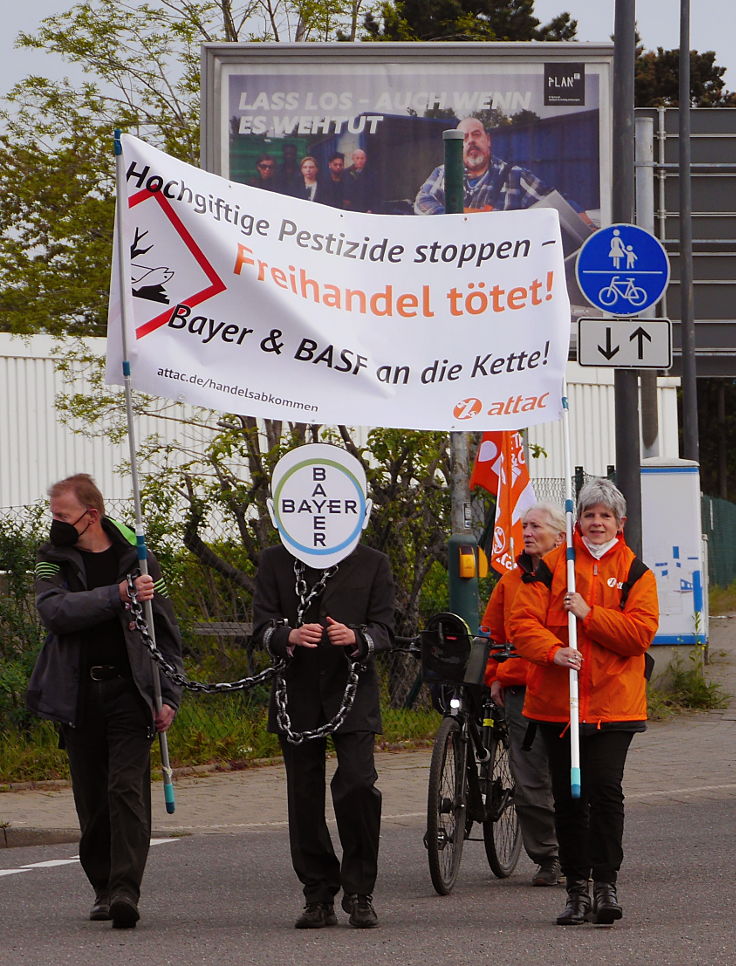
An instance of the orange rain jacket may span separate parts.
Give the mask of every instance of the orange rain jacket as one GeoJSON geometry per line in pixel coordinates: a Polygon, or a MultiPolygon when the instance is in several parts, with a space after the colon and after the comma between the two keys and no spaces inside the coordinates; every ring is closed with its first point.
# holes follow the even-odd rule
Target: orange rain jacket
{"type": "MultiPolygon", "coordinates": [[[[659,614],[655,576],[649,569],[633,584],[623,611],[620,607],[622,586],[635,555],[620,534],[616,544],[598,561],[588,552],[577,526],[574,535],[576,590],[592,608],[585,619],[577,621],[577,645],[584,658],[579,675],[579,722],[598,726],[612,722],[644,721],[647,717],[644,669],[644,655],[657,630],[659,614]]],[[[523,714],[534,721],[569,722],[569,670],[553,663],[554,654],[560,647],[568,646],[568,618],[563,603],[566,587],[566,548],[563,544],[542,558],[552,575],[551,588],[537,578],[520,586],[515,596],[509,618],[509,630],[517,650],[534,664],[529,674],[523,714]]]]}
{"type": "MultiPolygon", "coordinates": [[[[512,604],[518,589],[521,585],[523,574],[529,574],[531,569],[531,561],[528,554],[524,553],[517,558],[517,566],[503,575],[494,588],[487,605],[481,623],[482,629],[488,632],[494,643],[503,645],[511,640],[507,629],[512,604]]],[[[526,686],[530,662],[524,658],[518,657],[510,658],[500,663],[490,657],[487,664],[485,675],[485,683],[489,688],[494,680],[498,680],[503,687],[526,686]]]]}

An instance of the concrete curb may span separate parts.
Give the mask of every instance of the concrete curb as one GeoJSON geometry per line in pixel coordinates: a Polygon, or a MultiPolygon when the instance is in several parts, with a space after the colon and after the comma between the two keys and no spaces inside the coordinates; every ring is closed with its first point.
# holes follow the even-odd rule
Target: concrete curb
{"type": "Polygon", "coordinates": [[[52,844],[79,843],[79,829],[48,829],[6,827],[0,830],[0,848],[10,848],[40,846],[52,844]]]}

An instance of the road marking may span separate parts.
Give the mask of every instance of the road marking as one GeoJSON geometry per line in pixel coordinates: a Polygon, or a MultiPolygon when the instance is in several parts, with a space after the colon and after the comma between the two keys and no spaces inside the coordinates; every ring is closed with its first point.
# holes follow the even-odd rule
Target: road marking
{"type": "MultiPolygon", "coordinates": [[[[12,875],[35,870],[52,868],[72,864],[79,863],[79,855],[77,854],[70,858],[47,860],[27,864],[20,867],[9,869],[0,869],[0,877],[12,875]]],[[[178,838],[155,838],[150,841],[151,847],[180,841],[178,838]]]]}
{"type": "Polygon", "coordinates": [[[628,801],[639,799],[666,796],[683,795],[714,791],[731,791],[736,790],[736,783],[729,783],[718,785],[701,785],[690,787],[671,789],[658,791],[635,793],[630,793],[625,796],[628,801]]]}

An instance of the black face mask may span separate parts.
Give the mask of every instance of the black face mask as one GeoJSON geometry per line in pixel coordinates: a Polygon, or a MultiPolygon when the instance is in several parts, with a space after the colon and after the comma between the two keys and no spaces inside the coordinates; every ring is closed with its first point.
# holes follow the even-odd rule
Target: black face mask
{"type": "Polygon", "coordinates": [[[53,520],[51,525],[49,534],[51,543],[57,547],[62,548],[74,546],[87,528],[80,534],[76,529],[75,525],[87,514],[88,510],[85,510],[83,514],[72,524],[64,521],[53,520]]]}

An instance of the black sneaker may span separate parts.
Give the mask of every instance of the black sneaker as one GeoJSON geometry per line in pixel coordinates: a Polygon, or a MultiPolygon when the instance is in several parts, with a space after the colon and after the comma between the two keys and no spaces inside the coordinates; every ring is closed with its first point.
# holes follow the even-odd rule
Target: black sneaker
{"type": "Polygon", "coordinates": [[[295,928],[300,929],[317,929],[337,925],[337,919],[334,910],[333,903],[311,902],[306,905],[302,913],[295,924],[295,928]]]}
{"type": "Polygon", "coordinates": [[[109,916],[112,920],[112,924],[113,928],[120,929],[135,928],[140,916],[136,902],[129,896],[119,894],[112,897],[109,909],[109,916]]]}
{"type": "Polygon", "coordinates": [[[378,919],[372,904],[372,895],[344,894],[341,903],[345,912],[349,913],[349,924],[356,928],[371,928],[378,926],[378,919]]]}

